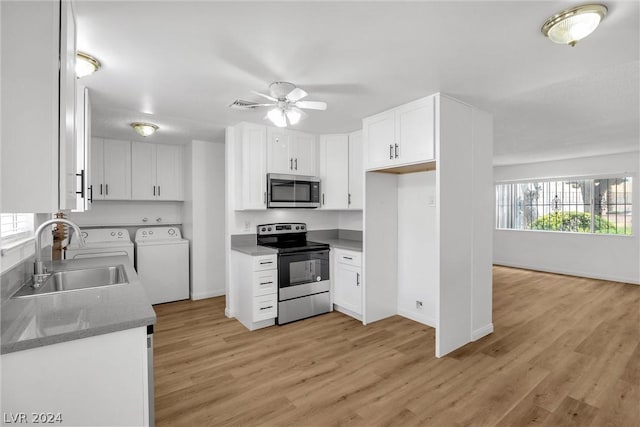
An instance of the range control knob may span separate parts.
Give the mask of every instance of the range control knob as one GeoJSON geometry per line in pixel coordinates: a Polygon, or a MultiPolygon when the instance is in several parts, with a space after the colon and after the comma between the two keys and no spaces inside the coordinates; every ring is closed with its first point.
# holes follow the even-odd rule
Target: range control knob
{"type": "Polygon", "coordinates": [[[304,230],[305,228],[304,224],[303,226],[302,224],[301,229],[304,230]]]}
{"type": "Polygon", "coordinates": [[[272,227],[268,227],[268,231],[271,231],[272,229],[272,227]]]}
{"type": "Polygon", "coordinates": [[[300,226],[296,226],[296,230],[299,230],[300,228],[300,226]]]}
{"type": "Polygon", "coordinates": [[[261,231],[265,232],[263,231],[266,231],[266,229],[267,228],[263,227],[262,226],[261,231]]]}

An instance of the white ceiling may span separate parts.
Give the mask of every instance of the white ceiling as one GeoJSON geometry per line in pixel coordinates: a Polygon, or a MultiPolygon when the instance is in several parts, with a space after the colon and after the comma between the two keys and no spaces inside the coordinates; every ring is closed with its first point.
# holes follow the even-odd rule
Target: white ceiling
{"type": "Polygon", "coordinates": [[[225,126],[244,120],[262,122],[263,113],[232,110],[227,107],[236,98],[258,100],[250,90],[268,91],[269,82],[280,80],[290,81],[310,92],[309,100],[324,100],[330,105],[326,112],[314,111],[295,128],[316,133],[346,132],[361,128],[361,118],[434,92],[444,92],[495,114],[495,164],[505,164],[639,150],[640,10],[638,1],[606,2],[610,12],[596,32],[573,48],[554,44],[541,35],[539,28],[548,16],[576,3],[532,1],[462,2],[183,2],[76,1],[78,48],[99,58],[104,66],[97,74],[79,80],[92,90],[94,134],[116,138],[137,139],[127,124],[134,120],[157,122],[161,129],[152,139],[159,142],[185,142],[195,139],[223,142],[225,126]]]}

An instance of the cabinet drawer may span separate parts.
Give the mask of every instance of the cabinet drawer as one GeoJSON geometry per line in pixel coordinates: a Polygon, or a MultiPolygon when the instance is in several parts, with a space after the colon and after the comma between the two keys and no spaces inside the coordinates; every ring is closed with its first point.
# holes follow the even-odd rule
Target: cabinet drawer
{"type": "Polygon", "coordinates": [[[262,296],[254,297],[253,302],[253,321],[256,322],[273,318],[277,317],[277,294],[271,294],[262,296]]]}
{"type": "Polygon", "coordinates": [[[259,271],[273,269],[277,269],[277,254],[271,254],[273,255],[257,256],[253,257],[253,271],[259,271]]]}
{"type": "Polygon", "coordinates": [[[335,249],[335,257],[336,262],[349,265],[356,266],[361,266],[361,253],[357,252],[349,251],[339,249],[335,249]]]}
{"type": "Polygon", "coordinates": [[[278,270],[276,269],[253,272],[253,296],[259,296],[277,293],[277,281],[278,277],[277,274],[278,270]]]}

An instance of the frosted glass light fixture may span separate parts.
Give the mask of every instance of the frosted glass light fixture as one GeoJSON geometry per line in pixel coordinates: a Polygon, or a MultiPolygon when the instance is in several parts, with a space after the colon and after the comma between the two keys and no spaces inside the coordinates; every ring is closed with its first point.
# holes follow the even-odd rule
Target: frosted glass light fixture
{"type": "Polygon", "coordinates": [[[131,125],[136,132],[140,135],[144,137],[150,136],[151,135],[155,133],[155,131],[159,129],[157,125],[149,123],[139,122],[135,122],[131,123],[131,125]]]}
{"type": "Polygon", "coordinates": [[[542,33],[552,41],[559,44],[567,44],[573,47],[580,40],[586,37],[595,30],[606,15],[608,10],[606,6],[599,4],[588,4],[564,10],[547,19],[541,29],[542,33]]]}
{"type": "Polygon", "coordinates": [[[76,55],[76,61],[75,70],[77,78],[81,78],[92,74],[101,68],[101,62],[94,57],[83,52],[78,51],[76,55]]]}
{"type": "Polygon", "coordinates": [[[272,109],[267,113],[267,117],[275,126],[280,127],[287,127],[287,122],[284,110],[278,107],[272,109]]]}

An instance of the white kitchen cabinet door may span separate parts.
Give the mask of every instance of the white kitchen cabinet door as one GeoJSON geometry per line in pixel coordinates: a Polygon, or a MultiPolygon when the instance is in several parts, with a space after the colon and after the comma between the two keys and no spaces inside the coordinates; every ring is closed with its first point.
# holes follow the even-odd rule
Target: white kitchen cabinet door
{"type": "Polygon", "coordinates": [[[183,200],[183,147],[176,145],[170,145],[156,144],[156,157],[157,161],[156,166],[157,200],[183,200]]]}
{"type": "Polygon", "coordinates": [[[101,138],[91,138],[91,173],[88,175],[89,179],[89,191],[92,200],[104,200],[105,196],[104,191],[104,140],[101,138]]]}
{"type": "Polygon", "coordinates": [[[335,262],[335,269],[334,292],[334,304],[346,309],[358,315],[362,315],[362,297],[361,274],[361,267],[335,262]]]}
{"type": "Polygon", "coordinates": [[[60,105],[59,156],[59,186],[59,209],[64,210],[76,208],[76,191],[77,187],[76,170],[76,78],[75,70],[76,56],[76,28],[74,15],[71,2],[62,2],[61,7],[60,34],[61,39],[60,48],[60,105]]]}
{"type": "Polygon", "coordinates": [[[348,209],[349,191],[349,137],[345,134],[335,134],[333,135],[324,135],[320,136],[320,171],[321,209],[348,209]]]}
{"type": "Polygon", "coordinates": [[[91,209],[91,192],[90,187],[92,180],[91,133],[91,109],[89,93],[89,89],[80,85],[77,90],[76,105],[76,174],[81,178],[77,184],[79,186],[76,196],[75,212],[83,212],[91,209]]]}
{"type": "Polygon", "coordinates": [[[362,130],[349,134],[349,163],[348,167],[349,171],[349,178],[348,176],[349,187],[348,208],[355,210],[363,210],[363,177],[364,173],[363,168],[363,141],[362,130]]]}
{"type": "Polygon", "coordinates": [[[396,129],[395,115],[395,111],[389,111],[363,120],[363,124],[364,140],[366,141],[367,153],[367,169],[372,169],[386,166],[394,164],[395,160],[396,129]]]}
{"type": "Polygon", "coordinates": [[[241,198],[240,209],[255,209],[259,210],[266,209],[266,195],[267,191],[266,186],[267,160],[267,128],[263,126],[244,123],[239,126],[238,130],[241,156],[241,161],[238,166],[241,170],[240,174],[241,178],[241,194],[236,194],[236,197],[241,198]]]}
{"type": "Polygon", "coordinates": [[[74,154],[75,90],[76,79],[74,74],[75,54],[75,28],[71,1],[13,2],[3,1],[0,26],[2,45],[1,101],[2,143],[0,157],[0,204],[4,212],[26,212],[49,213],[75,207],[75,158],[74,154]]]}
{"type": "Polygon", "coordinates": [[[396,135],[395,139],[398,145],[396,155],[399,163],[410,163],[426,161],[435,159],[435,154],[434,150],[435,142],[435,97],[431,96],[411,103],[396,109],[396,135]]]}
{"type": "Polygon", "coordinates": [[[293,154],[291,148],[291,136],[289,132],[285,130],[281,130],[273,128],[268,128],[267,133],[267,173],[291,174],[294,173],[293,168],[293,154]]]}
{"type": "Polygon", "coordinates": [[[293,160],[293,168],[292,173],[297,175],[314,176],[317,174],[317,145],[315,135],[295,132],[292,137],[292,149],[291,149],[293,160]]]}
{"type": "Polygon", "coordinates": [[[127,141],[113,140],[105,139],[103,148],[104,186],[104,200],[131,200],[131,143],[127,141]]]}
{"type": "Polygon", "coordinates": [[[131,142],[131,160],[132,164],[131,173],[131,198],[134,200],[155,200],[157,195],[156,174],[156,144],[140,142],[131,142]]]}

